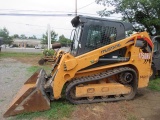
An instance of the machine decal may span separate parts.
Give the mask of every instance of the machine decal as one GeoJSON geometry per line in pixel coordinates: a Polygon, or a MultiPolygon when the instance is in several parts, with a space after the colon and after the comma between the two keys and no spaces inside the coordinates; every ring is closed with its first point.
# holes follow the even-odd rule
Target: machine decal
{"type": "Polygon", "coordinates": [[[142,75],[141,74],[140,79],[145,79],[150,77],[147,75],[142,75]]]}
{"type": "Polygon", "coordinates": [[[101,54],[103,54],[115,49],[116,48],[121,46],[121,44],[117,44],[115,45],[101,51],[101,54]]]}
{"type": "Polygon", "coordinates": [[[150,53],[141,53],[143,52],[139,53],[139,58],[144,60],[144,64],[148,63],[146,62],[151,62],[152,54],[150,53]]]}
{"type": "Polygon", "coordinates": [[[151,59],[152,54],[150,53],[139,53],[139,58],[142,59],[151,59]]]}

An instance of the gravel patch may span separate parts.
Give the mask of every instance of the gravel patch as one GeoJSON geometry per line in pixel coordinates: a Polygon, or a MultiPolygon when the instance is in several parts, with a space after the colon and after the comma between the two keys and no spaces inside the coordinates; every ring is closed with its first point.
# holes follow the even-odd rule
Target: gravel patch
{"type": "Polygon", "coordinates": [[[6,110],[7,110],[8,106],[18,91],[22,86],[29,76],[28,77],[26,69],[31,66],[31,65],[19,62],[13,59],[8,58],[2,59],[0,59],[0,109],[0,120],[4,120],[3,115],[6,110]]]}

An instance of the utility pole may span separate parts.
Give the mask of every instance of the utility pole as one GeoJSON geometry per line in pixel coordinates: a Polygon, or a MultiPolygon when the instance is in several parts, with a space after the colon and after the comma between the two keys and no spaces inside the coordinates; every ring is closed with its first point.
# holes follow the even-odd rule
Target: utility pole
{"type": "Polygon", "coordinates": [[[77,16],[77,0],[75,0],[75,16],[77,16]]]}
{"type": "Polygon", "coordinates": [[[48,23],[47,27],[48,31],[48,51],[50,49],[51,43],[51,36],[50,25],[48,23]]]}
{"type": "Polygon", "coordinates": [[[0,53],[1,51],[1,47],[3,38],[1,36],[0,38],[0,53]]]}

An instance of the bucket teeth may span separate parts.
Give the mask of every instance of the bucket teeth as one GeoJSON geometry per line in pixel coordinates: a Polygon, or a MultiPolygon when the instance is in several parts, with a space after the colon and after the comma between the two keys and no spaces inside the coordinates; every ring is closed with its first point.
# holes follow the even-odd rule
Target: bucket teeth
{"type": "Polygon", "coordinates": [[[3,116],[6,117],[7,117],[18,114],[23,113],[29,112],[42,111],[50,109],[50,101],[44,90],[45,77],[46,75],[45,71],[42,68],[38,73],[38,71],[33,74],[24,84],[14,99],[11,103],[8,109],[3,116]]]}

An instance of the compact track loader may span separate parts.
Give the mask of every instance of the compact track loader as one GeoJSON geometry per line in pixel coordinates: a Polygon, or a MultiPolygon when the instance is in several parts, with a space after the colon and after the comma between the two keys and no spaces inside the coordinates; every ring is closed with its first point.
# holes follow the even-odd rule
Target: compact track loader
{"type": "Polygon", "coordinates": [[[5,112],[4,117],[6,117],[17,114],[27,112],[41,111],[45,110],[50,109],[50,101],[61,99],[62,89],[65,89],[65,95],[67,100],[74,104],[92,103],[124,100],[128,100],[133,99],[135,95],[138,88],[146,87],[148,84],[151,71],[152,55],[153,44],[150,38],[146,32],[136,33],[129,37],[125,38],[125,31],[131,29],[131,24],[110,20],[98,18],[87,17],[81,16],[76,16],[71,22],[75,28],[70,52],[59,51],[56,56],[56,59],[53,66],[50,74],[46,74],[46,72],[42,69],[33,74],[24,84],[24,85],[19,92],[10,105],[7,111],[5,112]]]}

